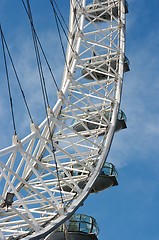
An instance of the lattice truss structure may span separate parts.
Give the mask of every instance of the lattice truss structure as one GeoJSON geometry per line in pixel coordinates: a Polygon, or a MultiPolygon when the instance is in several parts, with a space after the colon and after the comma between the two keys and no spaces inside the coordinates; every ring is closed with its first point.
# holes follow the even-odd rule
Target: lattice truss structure
{"type": "Polygon", "coordinates": [[[54,230],[61,224],[68,219],[81,204],[88,195],[107,157],[116,127],[117,117],[119,109],[123,78],[125,67],[125,55],[124,51],[125,41],[125,23],[126,3],[122,0],[97,0],[93,2],[82,0],[73,0],[70,4],[70,17],[68,38],[69,40],[67,52],[67,63],[65,66],[61,89],[58,93],[58,99],[56,104],[53,109],[48,109],[48,116],[38,127],[31,123],[31,133],[23,139],[19,139],[17,135],[13,137],[12,146],[1,150],[0,153],[0,180],[1,184],[0,189],[0,239],[8,239],[12,236],[16,239],[38,239],[43,238],[49,233],[54,230]],[[8,202],[7,198],[10,192],[13,196],[13,201],[8,202]]]}

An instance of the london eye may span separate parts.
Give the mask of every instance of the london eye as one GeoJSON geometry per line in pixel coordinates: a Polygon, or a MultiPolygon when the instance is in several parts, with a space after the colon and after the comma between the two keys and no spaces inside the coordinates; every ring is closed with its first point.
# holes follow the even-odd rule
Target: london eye
{"type": "Polygon", "coordinates": [[[10,44],[5,33],[7,28],[2,22],[0,27],[1,39],[1,54],[7,85],[13,130],[12,145],[0,149],[0,239],[45,239],[49,240],[76,239],[97,239],[99,230],[95,218],[81,214],[77,214],[76,211],[90,194],[118,185],[117,174],[115,166],[107,160],[113,137],[116,132],[126,128],[126,117],[121,105],[121,97],[124,75],[129,70],[129,61],[125,52],[125,41],[126,15],[128,11],[128,3],[124,0],[70,0],[70,6],[69,25],[65,22],[57,2],[53,0],[48,1],[48,5],[52,11],[55,21],[60,44],[64,57],[64,69],[60,87],[57,83],[34,23],[34,14],[32,14],[32,0],[18,1],[23,7],[32,38],[39,78],[45,113],[45,117],[39,125],[35,122],[19,78],[14,57],[10,50],[10,44]],[[21,138],[17,131],[11,85],[10,72],[15,75],[29,118],[28,124],[30,131],[25,137],[21,138]],[[54,107],[49,99],[42,59],[45,63],[56,87],[50,91],[57,91],[57,100],[54,107]],[[63,40],[65,36],[67,43],[67,51],[64,50],[63,40]]]}

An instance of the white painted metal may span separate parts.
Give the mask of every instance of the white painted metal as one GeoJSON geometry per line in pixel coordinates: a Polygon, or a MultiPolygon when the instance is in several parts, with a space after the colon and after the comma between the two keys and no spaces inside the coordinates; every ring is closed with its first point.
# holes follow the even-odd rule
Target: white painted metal
{"type": "Polygon", "coordinates": [[[115,128],[120,102],[123,78],[123,69],[125,52],[125,1],[119,0],[95,1],[96,6],[100,5],[100,17],[91,13],[88,7],[92,2],[87,3],[85,0],[70,0],[70,22],[69,41],[67,53],[67,63],[65,67],[62,83],[57,102],[53,109],[48,109],[48,113],[49,117],[42,122],[39,126],[31,125],[31,133],[23,139],[19,141],[18,136],[13,136],[13,146],[0,150],[0,179],[3,190],[0,194],[0,239],[8,239],[11,235],[18,239],[41,239],[54,230],[74,213],[88,195],[104,163],[109,152],[115,128]],[[7,192],[14,192],[15,196],[12,206],[5,206],[5,200],[7,192]],[[85,131],[75,131],[73,120],[75,120],[85,128],[85,131]],[[53,138],[54,152],[51,143],[48,119],[50,123],[50,128],[53,133],[53,138]],[[86,124],[87,122],[98,125],[99,128],[89,129],[86,124]],[[114,17],[112,11],[114,3],[118,11],[118,16],[114,17]],[[102,11],[109,13],[110,19],[108,20],[102,17],[102,11]],[[117,59],[115,67],[112,67],[111,62],[117,59]]]}

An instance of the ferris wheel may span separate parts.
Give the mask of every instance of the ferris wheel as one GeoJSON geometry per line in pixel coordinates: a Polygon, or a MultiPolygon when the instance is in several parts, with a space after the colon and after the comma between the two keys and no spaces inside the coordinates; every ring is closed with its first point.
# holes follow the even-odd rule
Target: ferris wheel
{"type": "MultiPolygon", "coordinates": [[[[0,239],[23,239],[27,240],[32,239],[52,239],[52,233],[69,220],[73,222],[82,221],[88,225],[85,216],[73,215],[82,204],[89,194],[100,191],[109,187],[117,185],[117,173],[113,164],[106,162],[113,138],[115,132],[120,130],[126,128],[126,117],[124,113],[120,108],[121,96],[124,74],[125,72],[129,71],[129,62],[125,54],[125,16],[128,11],[128,3],[124,0],[70,0],[70,9],[69,28],[67,37],[68,43],[63,76],[61,86],[57,93],[58,99],[53,109],[46,104],[46,119],[38,126],[32,121],[30,125],[30,134],[23,139],[19,139],[18,134],[14,134],[11,146],[0,150],[0,181],[1,185],[0,192],[0,239]]],[[[90,229],[95,229],[93,233],[97,234],[98,230],[93,219],[89,217],[89,225],[91,221],[90,229]]],[[[36,34],[31,15],[30,16],[31,25],[33,34],[36,34]]],[[[5,39],[1,29],[2,42],[5,46],[5,39]]],[[[51,1],[54,11],[54,1],[51,1]]],[[[30,12],[29,3],[27,12],[30,12]]],[[[44,93],[45,95],[45,85],[43,85],[44,93]]],[[[39,40],[36,35],[37,42],[39,40]]],[[[53,239],[56,239],[55,234],[53,239]]]]}

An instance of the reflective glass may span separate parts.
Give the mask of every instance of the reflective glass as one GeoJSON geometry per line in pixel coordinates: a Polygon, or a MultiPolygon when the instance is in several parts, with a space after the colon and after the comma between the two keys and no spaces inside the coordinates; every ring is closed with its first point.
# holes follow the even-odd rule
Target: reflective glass
{"type": "Polygon", "coordinates": [[[92,233],[98,234],[99,230],[96,222],[92,217],[86,215],[80,214],[82,215],[78,214],[75,214],[70,218],[68,231],[73,232],[77,232],[92,233]]]}
{"type": "Polygon", "coordinates": [[[118,116],[118,120],[124,120],[126,123],[127,119],[125,113],[120,109],[119,108],[118,116]]]}
{"type": "Polygon", "coordinates": [[[80,231],[80,229],[79,222],[69,222],[69,231],[76,232],[76,231],[80,231]]]}
{"type": "Polygon", "coordinates": [[[110,163],[106,162],[105,163],[101,171],[101,175],[103,172],[104,174],[109,176],[110,175],[117,176],[118,174],[116,170],[114,165],[110,163]]]}
{"type": "Polygon", "coordinates": [[[88,222],[86,223],[91,223],[92,222],[91,217],[90,217],[86,215],[81,215],[81,221],[88,222]]]}

